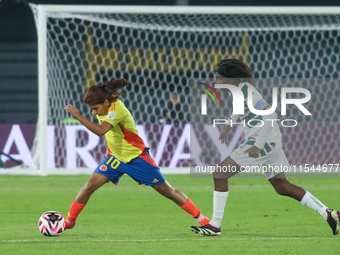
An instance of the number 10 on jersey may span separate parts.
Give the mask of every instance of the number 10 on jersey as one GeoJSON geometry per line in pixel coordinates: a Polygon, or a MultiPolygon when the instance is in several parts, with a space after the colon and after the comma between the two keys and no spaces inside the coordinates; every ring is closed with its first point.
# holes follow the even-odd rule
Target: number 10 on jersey
{"type": "MultiPolygon", "coordinates": [[[[120,164],[120,161],[117,159],[113,160],[113,161],[110,166],[111,166],[112,169],[116,169],[120,164]]],[[[110,158],[106,163],[106,165],[109,165],[113,158],[114,157],[110,157],[110,158]]]]}

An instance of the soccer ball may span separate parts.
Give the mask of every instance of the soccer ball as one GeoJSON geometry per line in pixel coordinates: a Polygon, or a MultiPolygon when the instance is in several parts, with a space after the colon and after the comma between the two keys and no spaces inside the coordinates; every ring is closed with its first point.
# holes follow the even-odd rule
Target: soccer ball
{"type": "Polygon", "coordinates": [[[64,231],[65,227],[65,220],[64,218],[59,212],[55,211],[50,211],[43,213],[39,219],[38,224],[39,229],[42,234],[46,236],[58,236],[64,231]]]}

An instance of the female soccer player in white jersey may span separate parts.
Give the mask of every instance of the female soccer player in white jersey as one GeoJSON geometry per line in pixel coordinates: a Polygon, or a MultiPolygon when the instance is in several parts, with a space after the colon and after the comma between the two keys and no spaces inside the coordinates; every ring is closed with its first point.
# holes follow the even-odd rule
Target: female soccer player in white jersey
{"type": "Polygon", "coordinates": [[[110,181],[116,185],[123,174],[127,174],[137,182],[153,188],[165,197],[170,199],[193,217],[200,225],[204,225],[210,221],[204,216],[190,199],[180,191],[172,187],[165,179],[158,167],[150,156],[148,150],[143,141],[139,136],[133,119],[129,111],[120,99],[121,94],[118,92],[129,84],[125,79],[107,81],[102,85],[96,85],[91,87],[86,93],[83,100],[92,110],[92,115],[98,119],[100,123],[99,125],[87,119],[80,114],[78,109],[71,105],[67,105],[65,108],[74,118],[78,120],[87,128],[95,134],[99,136],[105,136],[108,146],[108,152],[85,185],[79,192],[72,204],[66,220],[66,224],[65,229],[73,228],[76,222],[77,217],[87,203],[91,195],[104,184],[110,181]]]}
{"type": "MultiPolygon", "coordinates": [[[[257,116],[251,112],[248,107],[246,98],[251,95],[254,108],[258,110],[265,110],[270,108],[261,95],[254,87],[254,78],[252,74],[252,70],[244,63],[236,59],[224,59],[218,63],[217,76],[217,84],[232,84],[242,90],[245,100],[245,104],[244,115],[240,116],[235,115],[230,117],[233,123],[239,118],[246,123],[251,120],[250,126],[246,125],[244,129],[245,142],[238,147],[234,152],[218,165],[227,169],[235,169],[238,171],[232,172],[215,172],[213,176],[214,178],[213,211],[213,216],[209,223],[200,227],[191,226],[191,230],[195,233],[208,236],[216,236],[221,234],[221,223],[229,191],[228,183],[228,179],[242,170],[242,167],[251,166],[269,165],[274,166],[290,166],[282,148],[281,137],[281,133],[276,122],[266,121],[272,119],[277,119],[277,115],[273,113],[269,115],[257,116]],[[248,95],[248,86],[254,91],[248,95]],[[250,127],[258,125],[263,127],[250,127]],[[261,123],[268,123],[263,125],[261,123]]],[[[290,197],[298,201],[316,211],[326,220],[331,228],[334,235],[338,235],[340,226],[340,212],[337,210],[330,209],[306,190],[293,184],[288,181],[284,172],[269,171],[264,174],[278,194],[290,197]]],[[[231,128],[228,124],[221,134],[219,140],[224,143],[231,128]]],[[[231,92],[230,97],[232,102],[231,92]]]]}

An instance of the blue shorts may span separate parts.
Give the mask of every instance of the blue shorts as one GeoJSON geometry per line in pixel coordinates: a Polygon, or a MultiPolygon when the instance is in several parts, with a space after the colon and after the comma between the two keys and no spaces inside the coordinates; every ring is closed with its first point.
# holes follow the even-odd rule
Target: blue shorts
{"type": "Polygon", "coordinates": [[[160,171],[159,167],[158,167],[150,156],[147,150],[144,150],[142,154],[136,158],[127,163],[122,162],[112,155],[107,155],[95,170],[94,173],[98,173],[107,177],[115,184],[118,184],[119,180],[123,174],[127,174],[133,179],[140,184],[144,184],[147,186],[152,186],[161,184],[165,182],[165,178],[160,171]]]}

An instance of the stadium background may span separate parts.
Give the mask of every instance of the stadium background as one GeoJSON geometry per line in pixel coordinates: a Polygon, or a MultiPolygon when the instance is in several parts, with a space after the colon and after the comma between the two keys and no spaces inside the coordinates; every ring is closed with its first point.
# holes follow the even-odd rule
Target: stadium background
{"type": "MultiPolygon", "coordinates": [[[[0,148],[3,150],[10,136],[23,136],[28,149],[32,147],[35,125],[37,118],[37,45],[36,30],[32,13],[29,7],[23,4],[17,4],[13,1],[1,1],[0,12],[0,21],[2,25],[0,29],[0,71],[0,107],[1,111],[0,116],[1,129],[0,148]]],[[[189,92],[187,87],[178,85],[176,74],[168,72],[163,79],[164,83],[153,83],[148,79],[143,79],[143,75],[134,78],[140,86],[133,86],[128,94],[130,100],[126,101],[128,108],[136,109],[136,104],[141,100],[148,103],[141,106],[138,111],[132,111],[138,125],[147,125],[149,132],[144,133],[150,140],[152,150],[156,150],[161,131],[164,123],[174,128],[168,132],[172,139],[166,152],[171,156],[159,157],[158,163],[162,166],[188,166],[186,159],[172,162],[172,155],[177,153],[171,144],[177,144],[185,128],[185,123],[189,123],[189,103],[186,96],[189,92]],[[175,111],[168,110],[168,104],[173,93],[178,94],[181,102],[180,108],[175,111]],[[148,95],[158,100],[147,100],[148,95]],[[153,139],[154,133],[159,138],[153,139]]],[[[227,5],[226,1],[179,1],[162,1],[162,5],[188,4],[193,5],[227,5]]],[[[94,4],[90,1],[36,1],[37,4],[94,4]]],[[[327,75],[337,78],[338,65],[331,62],[327,64],[336,66],[331,72],[321,71],[330,69],[320,69],[310,76],[327,75]]],[[[252,64],[252,60],[256,59],[256,47],[264,41],[253,42],[245,61],[252,64]]],[[[115,1],[114,4],[134,4],[153,5],[160,3],[156,1],[115,1]]],[[[286,1],[282,3],[276,1],[275,5],[301,6],[306,4],[301,1],[286,1]]],[[[255,76],[264,78],[272,74],[264,74],[266,67],[262,66],[262,70],[256,66],[255,71],[255,76]]],[[[18,150],[14,145],[6,152],[15,157],[18,150]]],[[[75,166],[93,166],[78,158],[75,166]]],[[[336,6],[336,1],[322,2],[322,6],[336,6]]],[[[3,155],[1,159],[11,166],[16,164],[3,155]]],[[[338,121],[337,113],[339,108],[336,108],[330,121],[338,121]]],[[[274,5],[268,1],[257,2],[257,5],[274,5]]],[[[255,4],[247,1],[237,3],[238,6],[255,4]]],[[[112,4],[112,1],[97,1],[95,4],[112,4]]],[[[319,5],[317,1],[309,1],[308,6],[319,5]]],[[[95,80],[88,80],[86,84],[94,84],[95,80]]],[[[56,162],[61,166],[65,166],[66,162],[56,162]]],[[[29,165],[32,160],[27,158],[25,163],[29,165]]],[[[186,77],[190,78],[193,73],[187,72],[186,77]]],[[[188,148],[183,145],[183,150],[187,152],[188,148]]],[[[280,49],[272,54],[280,53],[280,49]]],[[[337,96],[338,90],[332,96],[337,96]]],[[[55,124],[52,119],[49,124],[55,124]]],[[[18,159],[24,161],[19,155],[18,159]]],[[[104,139],[99,143],[104,144],[104,139]]],[[[101,154],[96,157],[99,160],[101,154]]],[[[318,161],[314,163],[326,163],[318,161]]],[[[321,42],[319,49],[323,46],[321,42]]],[[[184,83],[187,81],[180,81],[180,83],[184,83]]],[[[325,115],[321,114],[320,119],[325,115]]],[[[21,150],[20,155],[24,154],[21,150]]]]}
{"type": "MultiPolygon", "coordinates": [[[[109,183],[95,193],[89,204],[78,219],[76,228],[71,231],[67,231],[57,238],[47,238],[38,232],[37,222],[42,213],[49,210],[56,210],[66,215],[72,200],[88,177],[83,175],[71,176],[24,176],[0,175],[0,220],[1,224],[0,239],[0,254],[86,254],[255,254],[332,254],[340,252],[338,235],[333,237],[327,224],[317,213],[289,198],[278,196],[265,178],[231,178],[230,183],[231,190],[222,226],[223,232],[219,238],[200,237],[190,232],[188,227],[196,222],[171,202],[165,199],[150,188],[138,185],[128,177],[123,177],[118,187],[109,183]]],[[[2,0],[0,4],[0,151],[11,136],[21,140],[30,148],[33,143],[38,106],[37,97],[37,49],[36,30],[32,13],[28,6],[15,4],[14,1],[2,0]]],[[[213,184],[211,179],[192,179],[184,175],[167,175],[167,180],[190,197],[207,216],[212,216],[212,198],[213,184]]],[[[293,178],[293,183],[306,189],[311,192],[328,206],[339,209],[338,204],[339,183],[338,178],[315,178],[293,178]]],[[[71,1],[61,0],[59,1],[35,1],[35,3],[53,4],[160,4],[160,1],[71,1]]],[[[256,1],[262,5],[312,5],[334,6],[339,5],[337,1],[264,1],[256,1]]],[[[234,1],[190,1],[189,5],[233,5],[234,1]]],[[[338,143],[337,130],[334,126],[328,139],[338,143]]],[[[239,0],[236,5],[254,5],[254,1],[239,0]]],[[[174,5],[175,1],[164,0],[161,4],[174,5]]],[[[19,150],[13,145],[10,152],[15,155],[19,150]]],[[[151,129],[150,136],[161,131],[151,129]]],[[[147,125],[159,126],[158,120],[147,125]]],[[[299,148],[311,148],[301,143],[299,148]]],[[[334,155],[339,155],[338,150],[334,149],[334,155]]],[[[175,134],[170,130],[170,135],[175,138],[175,134]]],[[[16,164],[10,161],[5,162],[10,165],[16,164]]],[[[296,136],[292,134],[293,139],[298,140],[296,136]]],[[[286,152],[291,152],[292,148],[288,148],[286,152]]]]}

